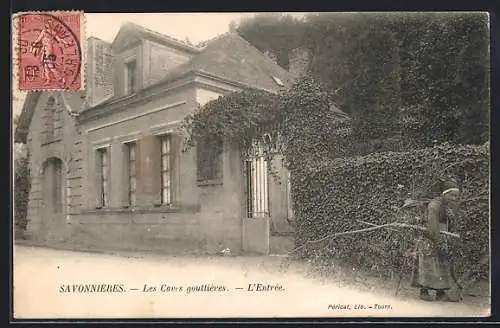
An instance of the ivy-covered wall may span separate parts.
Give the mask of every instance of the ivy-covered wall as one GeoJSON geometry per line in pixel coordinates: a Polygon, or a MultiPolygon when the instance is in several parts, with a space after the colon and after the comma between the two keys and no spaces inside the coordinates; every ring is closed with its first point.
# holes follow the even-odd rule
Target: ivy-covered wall
{"type": "MultiPolygon", "coordinates": [[[[428,201],[439,193],[439,181],[449,177],[459,179],[463,199],[456,229],[461,238],[451,241],[458,274],[483,260],[489,249],[489,143],[480,146],[443,143],[430,148],[416,149],[401,152],[397,138],[386,137],[377,139],[367,138],[367,143],[361,146],[353,138],[350,118],[336,108],[330,93],[325,86],[306,75],[290,88],[276,96],[253,90],[248,90],[211,101],[186,121],[189,142],[201,137],[213,140],[220,138],[232,140],[244,151],[253,139],[262,138],[263,133],[269,133],[272,140],[279,135],[279,151],[286,158],[286,165],[292,175],[292,195],[296,225],[296,244],[299,254],[311,259],[331,261],[340,259],[360,268],[391,276],[395,273],[411,269],[411,253],[417,236],[415,229],[387,228],[329,238],[331,234],[353,230],[396,221],[421,226],[428,201]],[[415,200],[419,206],[400,209],[407,200],[415,200]],[[360,153],[366,156],[352,156],[360,153]],[[399,150],[390,152],[383,149],[399,150]]],[[[487,277],[488,267],[482,266],[482,276],[487,277]]]]}
{"type": "MultiPolygon", "coordinates": [[[[450,239],[456,250],[453,255],[458,273],[478,263],[489,251],[489,144],[478,146],[455,146],[445,144],[431,148],[401,153],[392,152],[376,153],[367,156],[336,159],[295,167],[292,172],[292,194],[297,223],[296,230],[296,243],[298,247],[307,243],[301,250],[302,255],[309,258],[340,259],[360,268],[374,271],[384,276],[403,270],[408,272],[411,266],[408,255],[414,245],[416,230],[391,228],[328,238],[319,243],[312,242],[334,233],[371,227],[366,222],[378,225],[391,222],[403,222],[416,225],[416,217],[423,217],[426,200],[435,196],[434,191],[441,178],[452,176],[458,179],[463,199],[456,227],[460,240],[450,239]],[[407,199],[422,201],[422,206],[407,210],[399,210],[407,199]]],[[[487,277],[488,267],[483,265],[482,276],[487,277]]]]}

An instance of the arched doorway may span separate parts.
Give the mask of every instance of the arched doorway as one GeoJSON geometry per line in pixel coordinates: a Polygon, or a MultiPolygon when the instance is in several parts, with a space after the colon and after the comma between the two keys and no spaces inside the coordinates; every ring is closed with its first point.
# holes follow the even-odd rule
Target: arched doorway
{"type": "Polygon", "coordinates": [[[43,166],[42,185],[42,192],[43,210],[42,225],[47,235],[51,236],[62,227],[64,215],[64,194],[63,171],[63,163],[59,158],[51,157],[46,160],[43,166]]]}

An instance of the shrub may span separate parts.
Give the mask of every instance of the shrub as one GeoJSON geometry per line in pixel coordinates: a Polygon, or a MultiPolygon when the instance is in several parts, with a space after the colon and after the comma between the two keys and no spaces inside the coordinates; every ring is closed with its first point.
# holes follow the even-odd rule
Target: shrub
{"type": "Polygon", "coordinates": [[[15,194],[14,199],[14,214],[15,226],[17,233],[21,232],[25,230],[27,225],[27,216],[29,195],[30,185],[29,162],[28,157],[21,157],[16,159],[15,164],[15,169],[14,190],[15,194]]]}
{"type": "MultiPolygon", "coordinates": [[[[407,211],[399,210],[406,199],[415,199],[424,202],[434,196],[433,192],[440,179],[449,176],[458,177],[463,198],[456,229],[461,238],[459,242],[453,242],[456,251],[453,255],[458,265],[457,270],[459,274],[476,263],[489,252],[489,145],[477,146],[455,146],[444,144],[435,147],[401,153],[397,152],[376,153],[366,156],[327,160],[304,167],[295,167],[292,173],[292,191],[297,219],[296,242],[298,247],[308,241],[324,237],[330,234],[369,227],[363,221],[378,225],[395,221],[415,224],[415,218],[424,215],[423,206],[407,211]]],[[[345,261],[362,269],[374,271],[385,277],[401,269],[409,273],[411,261],[405,261],[405,255],[414,245],[415,231],[411,229],[380,229],[372,231],[324,239],[324,243],[307,243],[301,254],[309,258],[323,257],[345,261]]],[[[483,268],[482,274],[487,276],[488,268],[483,268]]]]}

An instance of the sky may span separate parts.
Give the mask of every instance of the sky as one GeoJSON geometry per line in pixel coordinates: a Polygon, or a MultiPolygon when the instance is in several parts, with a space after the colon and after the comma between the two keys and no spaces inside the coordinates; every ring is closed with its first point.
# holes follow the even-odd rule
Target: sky
{"type": "MultiPolygon", "coordinates": [[[[109,42],[112,42],[122,24],[126,22],[132,22],[158,32],[184,41],[188,39],[195,44],[212,38],[218,35],[229,31],[229,24],[233,21],[237,22],[244,17],[250,17],[256,14],[254,13],[159,13],[109,14],[99,13],[85,13],[85,27],[87,37],[93,36],[109,42]]],[[[20,113],[25,96],[25,93],[19,92],[14,92],[13,99],[13,110],[14,116],[20,113]]],[[[303,13],[293,13],[293,15],[298,17],[303,16],[303,13]]]]}
{"type": "Polygon", "coordinates": [[[188,39],[195,44],[211,38],[228,31],[230,22],[234,20],[238,21],[241,17],[254,15],[250,13],[214,13],[210,14],[202,13],[172,13],[164,14],[160,13],[148,14],[116,14],[88,13],[86,16],[86,24],[87,36],[94,36],[109,42],[113,41],[114,38],[122,24],[129,21],[169,36],[182,40],[188,39]]]}

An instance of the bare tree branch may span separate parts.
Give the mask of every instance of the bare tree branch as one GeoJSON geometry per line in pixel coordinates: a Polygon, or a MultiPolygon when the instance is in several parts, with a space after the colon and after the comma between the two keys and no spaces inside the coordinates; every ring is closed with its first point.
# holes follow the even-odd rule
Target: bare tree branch
{"type": "MultiPolygon", "coordinates": [[[[410,228],[423,231],[429,231],[426,227],[402,223],[398,223],[390,223],[379,225],[375,225],[369,228],[359,229],[336,233],[331,234],[319,239],[307,241],[302,245],[295,248],[288,253],[296,252],[297,250],[301,249],[310,244],[316,244],[322,242],[326,240],[335,238],[335,237],[348,235],[353,234],[378,230],[384,228],[397,227],[406,228],[410,228]]],[[[446,231],[440,231],[440,233],[451,237],[459,238],[461,237],[457,234],[446,231]]]]}

